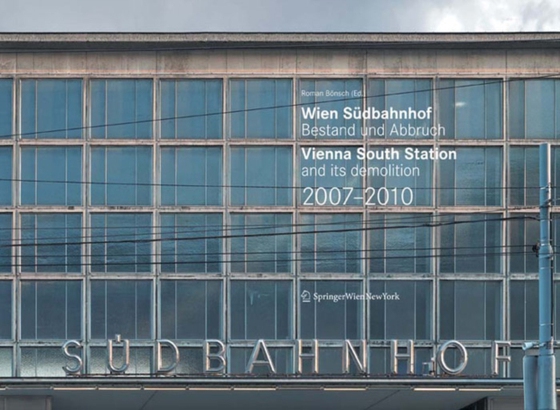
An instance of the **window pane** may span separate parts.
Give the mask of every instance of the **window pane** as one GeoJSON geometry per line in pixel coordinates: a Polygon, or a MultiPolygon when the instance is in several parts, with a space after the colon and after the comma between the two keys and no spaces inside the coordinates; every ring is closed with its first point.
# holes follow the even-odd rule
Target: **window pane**
{"type": "Polygon", "coordinates": [[[441,241],[440,256],[440,272],[445,273],[501,273],[502,252],[501,248],[502,244],[501,238],[502,214],[474,214],[472,215],[441,215],[439,232],[441,241]]]}
{"type": "Polygon", "coordinates": [[[12,233],[13,229],[12,224],[12,213],[4,213],[0,215],[0,272],[5,273],[12,273],[12,233]]]}
{"type": "Polygon", "coordinates": [[[231,219],[232,226],[231,231],[231,266],[232,272],[291,272],[292,246],[292,214],[232,214],[231,219]]]}
{"type": "Polygon", "coordinates": [[[432,93],[432,80],[426,79],[376,79],[368,81],[367,105],[378,111],[389,110],[404,110],[408,113],[409,108],[417,112],[426,111],[423,119],[418,118],[404,119],[390,119],[386,120],[378,119],[367,120],[368,138],[380,138],[433,139],[432,135],[424,130],[431,128],[433,120],[432,93]],[[432,107],[429,117],[428,109],[432,107]],[[419,126],[421,131],[417,132],[419,126]]]}
{"type": "Polygon", "coordinates": [[[290,339],[292,335],[292,293],[291,282],[285,281],[231,281],[231,302],[230,314],[231,338],[236,339],[242,339],[255,340],[260,339],[279,340],[290,339]]]}
{"type": "Polygon", "coordinates": [[[13,180],[12,167],[13,162],[12,159],[12,147],[0,147],[0,205],[12,205],[12,178],[13,180]]]}
{"type": "Polygon", "coordinates": [[[440,205],[468,205],[499,206],[502,202],[502,149],[497,147],[479,148],[455,148],[457,154],[457,160],[439,161],[439,174],[440,188],[438,192],[440,205]]]}
{"type": "Polygon", "coordinates": [[[441,281],[440,286],[440,324],[441,340],[500,340],[502,333],[501,282],[457,281],[441,281]],[[475,299],[478,303],[472,303],[475,299]]]}
{"type": "MultiPolygon", "coordinates": [[[[136,375],[153,375],[153,357],[154,353],[152,347],[138,347],[130,346],[129,357],[130,361],[126,373],[136,375]]],[[[88,360],[89,374],[110,376],[114,375],[107,367],[107,347],[90,347],[88,360]]],[[[120,349],[115,347],[115,363],[118,367],[123,363],[120,349]]],[[[162,356],[164,356],[168,349],[163,348],[162,356]]],[[[181,365],[184,358],[181,350],[181,365]]]]}
{"type": "Polygon", "coordinates": [[[222,147],[190,147],[188,148],[161,148],[161,205],[222,205],[222,147]]]}
{"type": "Polygon", "coordinates": [[[153,121],[152,104],[152,80],[140,79],[114,79],[110,80],[91,80],[91,134],[93,138],[119,138],[148,139],[152,137],[152,125],[153,121]]]}
{"type": "Polygon", "coordinates": [[[222,313],[223,309],[222,298],[222,281],[205,281],[192,280],[188,281],[161,281],[161,330],[163,338],[176,339],[222,339],[222,313]]]}
{"type": "Polygon", "coordinates": [[[302,281],[300,292],[301,302],[300,332],[303,339],[331,339],[335,340],[348,339],[359,339],[363,337],[362,324],[364,306],[361,281],[302,281]]]}
{"type": "Polygon", "coordinates": [[[231,205],[251,205],[262,206],[269,205],[276,206],[292,204],[292,175],[293,171],[292,164],[292,151],[290,147],[231,147],[231,165],[230,169],[231,181],[231,205]]]}
{"type": "Polygon", "coordinates": [[[99,213],[91,215],[91,232],[92,238],[91,253],[91,272],[150,272],[152,256],[152,225],[151,214],[129,213],[99,213]]]}
{"type": "Polygon", "coordinates": [[[218,273],[222,271],[222,214],[210,214],[178,213],[176,214],[161,214],[161,272],[176,273],[218,273]]]}
{"type": "MultiPolygon", "coordinates": [[[[389,150],[389,155],[385,155],[383,160],[369,160],[367,167],[368,186],[373,187],[375,191],[368,190],[364,191],[364,202],[371,206],[427,206],[432,205],[432,184],[433,160],[413,159],[407,159],[408,152],[411,148],[369,146],[369,150],[373,152],[379,152],[383,150],[389,150]]],[[[416,156],[416,151],[419,156],[428,155],[432,147],[426,147],[416,146],[412,155],[416,156]]],[[[454,163],[454,160],[441,160],[440,164],[446,162],[454,163]]]]}
{"type": "Polygon", "coordinates": [[[120,334],[123,338],[132,339],[152,339],[152,288],[151,281],[125,281],[121,280],[101,281],[91,281],[91,335],[93,339],[103,339],[114,338],[115,334],[120,334]]]}
{"type": "Polygon", "coordinates": [[[22,80],[21,85],[21,130],[23,138],[82,138],[82,79],[42,79],[40,80],[22,80]]]}
{"type": "Polygon", "coordinates": [[[537,340],[539,337],[539,323],[538,300],[538,281],[510,281],[510,324],[511,340],[537,340]]]}
{"type": "Polygon", "coordinates": [[[371,214],[368,226],[370,230],[370,273],[431,273],[431,241],[432,235],[430,226],[432,219],[430,215],[422,214],[371,214]]]}
{"type": "Polygon", "coordinates": [[[40,214],[21,214],[21,234],[22,242],[21,253],[22,271],[39,273],[44,272],[75,273],[81,272],[82,263],[81,259],[82,251],[82,215],[67,213],[44,213],[40,214]]]}
{"type": "Polygon", "coordinates": [[[66,375],[62,368],[66,365],[67,358],[61,353],[61,348],[43,347],[36,348],[32,347],[23,347],[21,350],[21,377],[65,377],[66,375]]]}
{"type": "Polygon", "coordinates": [[[509,164],[509,185],[506,194],[508,194],[510,199],[510,205],[538,205],[539,201],[539,151],[538,147],[510,147],[509,164]]]}
{"type": "Polygon", "coordinates": [[[404,340],[409,339],[417,340],[424,339],[431,339],[432,321],[432,283],[427,281],[397,281],[370,281],[370,293],[372,298],[370,302],[370,338],[383,340],[392,339],[404,340]]]}
{"type": "Polygon", "coordinates": [[[232,138],[291,138],[292,134],[292,81],[288,79],[254,79],[250,80],[230,80],[230,87],[230,120],[230,134],[232,138]],[[264,109],[269,107],[280,107],[273,109],[264,109]]]}
{"type": "Polygon", "coordinates": [[[22,170],[21,199],[22,205],[64,205],[69,206],[82,204],[82,147],[21,147],[22,170]]]}
{"type": "Polygon", "coordinates": [[[337,214],[304,214],[301,218],[302,226],[300,232],[309,232],[301,235],[301,272],[353,273],[360,273],[362,264],[361,258],[362,232],[362,225],[361,214],[337,214]]]}
{"type": "Polygon", "coordinates": [[[539,242],[540,237],[538,215],[526,215],[516,214],[512,216],[520,218],[508,221],[509,230],[510,248],[509,247],[511,273],[538,273],[538,262],[537,254],[533,252],[532,248],[539,242]]]}
{"type": "Polygon", "coordinates": [[[356,98],[362,95],[362,79],[326,79],[316,80],[308,79],[299,81],[299,105],[297,109],[299,119],[298,136],[305,139],[362,139],[361,132],[361,121],[357,119],[344,119],[343,112],[345,107],[362,107],[362,98],[356,98]],[[323,119],[317,112],[329,111],[328,119],[323,119]]]}
{"type": "Polygon", "coordinates": [[[12,339],[12,281],[0,281],[0,339],[12,339]]]}
{"type": "Polygon", "coordinates": [[[82,281],[61,281],[23,281],[21,285],[21,338],[42,340],[49,339],[81,339],[82,281]]]}
{"type": "Polygon", "coordinates": [[[91,167],[91,205],[150,205],[152,201],[152,149],[148,147],[91,147],[92,162],[91,167]]]}
{"type": "Polygon", "coordinates": [[[13,107],[12,99],[13,95],[13,79],[0,79],[0,138],[13,138],[13,134],[12,125],[13,121],[12,119],[13,111],[12,107],[13,107]]]}
{"type": "Polygon", "coordinates": [[[557,108],[560,104],[560,80],[551,79],[521,80],[509,81],[509,112],[508,121],[510,137],[518,139],[529,138],[549,139],[556,138],[560,138],[560,114],[557,108]]]}
{"type": "Polygon", "coordinates": [[[439,99],[440,123],[445,127],[445,134],[442,138],[471,139],[500,139],[502,135],[502,85],[500,79],[491,79],[487,80],[440,80],[438,93],[439,99]]]}
{"type": "Polygon", "coordinates": [[[206,80],[199,79],[195,80],[164,80],[160,82],[161,104],[161,138],[180,139],[184,138],[201,139],[217,139],[222,138],[222,80],[206,80]]]}
{"type": "Polygon", "coordinates": [[[363,167],[364,161],[358,159],[357,148],[353,147],[300,147],[299,158],[300,167],[299,174],[301,180],[299,195],[300,204],[313,206],[320,205],[332,206],[341,205],[359,205],[363,204],[362,176],[352,173],[352,169],[363,167]],[[314,159],[314,152],[329,155],[343,155],[347,153],[352,159],[332,159],[324,160],[314,159]]]}

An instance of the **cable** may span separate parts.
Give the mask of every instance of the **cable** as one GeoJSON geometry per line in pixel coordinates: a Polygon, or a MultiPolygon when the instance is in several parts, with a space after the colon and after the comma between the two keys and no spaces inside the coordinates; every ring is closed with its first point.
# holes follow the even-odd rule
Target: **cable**
{"type": "MultiPolygon", "coordinates": [[[[243,189],[293,189],[302,190],[306,188],[323,188],[327,189],[336,188],[340,188],[340,186],[323,186],[325,185],[313,186],[308,185],[296,186],[266,185],[226,185],[204,184],[179,184],[132,182],[109,182],[87,181],[72,181],[52,180],[30,179],[6,178],[0,178],[0,182],[38,183],[52,184],[63,184],[98,185],[109,186],[113,185],[120,186],[150,186],[163,187],[210,188],[243,189]]],[[[414,190],[492,190],[534,189],[537,190],[541,187],[533,186],[504,186],[500,187],[414,187],[414,190]]],[[[373,187],[363,187],[350,187],[355,190],[364,190],[373,187]]],[[[550,188],[557,188],[556,185],[550,188]]]]}
{"type": "MultiPolygon", "coordinates": [[[[530,255],[534,253],[530,251],[524,252],[509,252],[494,252],[474,253],[454,255],[413,255],[373,257],[372,256],[354,257],[342,256],[338,258],[307,258],[303,257],[278,260],[277,259],[246,261],[229,261],[230,265],[238,263],[247,265],[265,263],[275,263],[314,262],[337,261],[335,262],[347,261],[370,260],[415,259],[436,258],[440,259],[445,258],[462,258],[495,256],[514,255],[530,255]]],[[[208,264],[223,264],[223,261],[204,262],[196,261],[151,262],[134,261],[128,262],[113,262],[82,262],[73,264],[71,263],[15,264],[9,264],[13,267],[32,267],[83,266],[105,266],[109,267],[113,266],[150,265],[189,265],[193,264],[197,265],[208,264]]],[[[338,252],[334,251],[330,253],[348,253],[343,251],[338,252]]],[[[308,273],[307,271],[302,273],[308,273]]]]}
{"type": "Polygon", "coordinates": [[[132,240],[98,241],[65,242],[53,243],[34,243],[30,244],[18,243],[14,243],[10,245],[0,245],[0,249],[10,247],[49,246],[91,245],[106,244],[137,243],[141,243],[160,242],[169,240],[180,241],[205,240],[212,239],[229,239],[238,238],[261,237],[280,236],[304,234],[316,234],[335,233],[365,231],[382,230],[422,227],[433,227],[457,225],[484,222],[503,221],[533,219],[538,220],[538,218],[533,216],[524,215],[520,216],[514,216],[490,219],[488,218],[477,220],[454,221],[448,222],[426,223],[415,225],[399,225],[380,227],[369,227],[337,229],[331,229],[310,231],[278,232],[257,234],[229,235],[206,236],[200,237],[186,237],[169,239],[161,238],[133,239],[132,240]]]}
{"type": "MultiPolygon", "coordinates": [[[[58,133],[88,129],[122,126],[165,121],[222,115],[228,115],[240,113],[287,108],[309,105],[313,105],[319,102],[327,103],[344,102],[355,100],[360,100],[374,98],[430,92],[443,90],[481,86],[496,84],[501,84],[518,81],[522,81],[551,78],[559,76],[560,72],[551,74],[521,78],[512,78],[495,80],[479,79],[480,83],[445,87],[439,87],[421,90],[407,91],[392,93],[387,93],[370,96],[364,96],[311,102],[307,103],[298,103],[234,110],[230,110],[212,113],[196,114],[143,120],[127,121],[118,123],[90,125],[89,126],[75,127],[30,132],[26,133],[0,135],[0,139],[4,138],[21,137],[27,135],[33,135],[51,133],[58,133]]],[[[315,139],[310,139],[306,141],[312,141],[315,139]]]]}

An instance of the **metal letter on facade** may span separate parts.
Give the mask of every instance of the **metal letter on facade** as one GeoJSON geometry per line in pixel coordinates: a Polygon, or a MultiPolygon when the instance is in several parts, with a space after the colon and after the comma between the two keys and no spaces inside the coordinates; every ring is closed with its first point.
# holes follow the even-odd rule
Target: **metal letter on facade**
{"type": "Polygon", "coordinates": [[[361,339],[360,345],[361,355],[361,359],[355,349],[350,340],[345,340],[343,345],[342,364],[342,370],[344,374],[350,373],[350,355],[353,361],[357,366],[360,373],[367,373],[367,354],[366,341],[361,339]]]}
{"type": "Polygon", "coordinates": [[[82,373],[83,367],[83,360],[81,356],[76,354],[69,353],[69,348],[83,349],[83,345],[80,341],[76,340],[69,340],[64,343],[62,347],[62,352],[68,359],[72,359],[76,361],[76,365],[74,367],[70,367],[66,365],[62,367],[66,374],[67,375],[78,375],[82,373]]]}
{"type": "Polygon", "coordinates": [[[311,374],[319,374],[319,357],[318,340],[314,339],[311,342],[311,353],[303,353],[303,342],[301,339],[297,341],[297,373],[302,375],[303,371],[303,359],[310,359],[312,362],[312,367],[311,374]]]}
{"type": "Polygon", "coordinates": [[[440,346],[437,352],[437,363],[445,373],[452,375],[458,375],[464,371],[467,365],[468,361],[468,354],[466,349],[464,345],[458,341],[453,340],[446,342],[440,346]],[[461,364],[455,368],[449,367],[445,361],[445,353],[447,349],[452,347],[457,348],[461,354],[461,364]]]}
{"type": "Polygon", "coordinates": [[[166,374],[171,372],[175,370],[180,361],[180,353],[178,348],[176,344],[169,340],[166,339],[156,340],[156,347],[155,352],[156,356],[154,369],[155,368],[157,374],[166,374]],[[163,345],[169,346],[173,352],[173,362],[169,365],[167,367],[163,367],[162,350],[163,345]]]}
{"type": "Polygon", "coordinates": [[[507,349],[511,348],[511,342],[507,341],[493,341],[492,346],[492,375],[495,376],[499,375],[499,363],[504,362],[508,363],[511,362],[511,356],[507,353],[507,349]],[[503,349],[503,354],[500,354],[500,349],[503,349]]]}
{"type": "Polygon", "coordinates": [[[407,360],[407,374],[415,374],[415,355],[414,340],[407,340],[406,353],[399,353],[399,348],[397,340],[391,340],[390,344],[391,364],[391,372],[397,374],[398,372],[398,360],[407,360]]]}
{"type": "Polygon", "coordinates": [[[225,371],[227,365],[226,356],[225,358],[226,347],[222,341],[213,339],[209,339],[204,342],[203,348],[204,362],[204,373],[221,373],[225,371]],[[221,363],[216,367],[211,367],[211,360],[217,360],[221,363]],[[212,345],[218,347],[217,352],[212,353],[211,350],[212,345]]]}
{"type": "Polygon", "coordinates": [[[251,374],[255,365],[264,365],[269,367],[271,373],[275,374],[276,370],[267,347],[264,340],[260,339],[256,343],[246,368],[246,373],[251,374]],[[265,358],[264,360],[259,360],[258,357],[261,349],[265,358]]]}
{"type": "Polygon", "coordinates": [[[123,374],[128,368],[130,361],[130,342],[126,339],[122,339],[120,334],[116,334],[114,340],[109,339],[107,342],[107,366],[111,373],[123,374]],[[114,366],[113,357],[113,342],[117,345],[122,345],[124,350],[123,353],[124,360],[122,366],[118,368],[114,366]]]}

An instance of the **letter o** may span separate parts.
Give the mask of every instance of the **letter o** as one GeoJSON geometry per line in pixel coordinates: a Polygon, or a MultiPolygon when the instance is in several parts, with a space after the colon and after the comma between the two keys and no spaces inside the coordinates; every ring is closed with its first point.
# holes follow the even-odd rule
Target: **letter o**
{"type": "Polygon", "coordinates": [[[452,375],[458,375],[464,371],[467,365],[468,361],[468,354],[465,346],[461,343],[454,340],[445,342],[438,350],[437,355],[437,363],[445,373],[452,375]],[[456,348],[461,352],[462,360],[458,367],[454,368],[450,368],[445,361],[444,356],[448,348],[452,348],[452,347],[456,348]]]}

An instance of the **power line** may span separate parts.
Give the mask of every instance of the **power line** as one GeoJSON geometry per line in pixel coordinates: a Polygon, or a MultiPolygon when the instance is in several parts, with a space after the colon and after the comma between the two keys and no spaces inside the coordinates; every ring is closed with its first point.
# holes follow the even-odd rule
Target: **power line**
{"type": "Polygon", "coordinates": [[[163,238],[127,239],[111,241],[91,241],[69,242],[47,243],[14,243],[10,245],[0,245],[0,249],[13,247],[20,248],[24,247],[53,246],[89,245],[110,244],[139,243],[146,243],[159,242],[171,240],[176,241],[186,241],[216,239],[228,239],[239,238],[262,237],[294,235],[335,233],[369,231],[397,229],[421,227],[434,227],[460,225],[472,223],[500,221],[519,220],[533,219],[538,220],[535,216],[521,215],[515,216],[496,218],[492,219],[488,218],[477,220],[452,221],[448,222],[424,223],[417,225],[399,225],[379,227],[366,227],[354,228],[332,229],[305,231],[281,232],[234,235],[233,234],[212,236],[192,237],[185,237],[169,239],[163,238]]]}
{"type": "MultiPolygon", "coordinates": [[[[168,187],[175,188],[179,187],[192,188],[215,188],[238,189],[291,189],[302,190],[306,188],[323,188],[327,189],[336,188],[341,188],[341,186],[329,186],[319,185],[315,186],[307,185],[297,186],[275,185],[238,185],[216,184],[177,184],[163,183],[141,182],[115,182],[85,181],[32,179],[8,178],[0,178],[0,182],[38,183],[51,184],[66,184],[95,185],[110,186],[114,185],[119,186],[129,186],[168,187]]],[[[494,190],[533,189],[537,190],[541,188],[537,186],[511,186],[489,187],[414,187],[414,190],[484,190],[494,190]]],[[[349,188],[356,190],[365,190],[373,187],[353,186],[349,188]]],[[[550,188],[558,188],[556,185],[550,188]]]]}
{"type": "MultiPolygon", "coordinates": [[[[247,265],[265,263],[273,263],[277,264],[299,262],[317,262],[319,263],[327,261],[332,262],[370,260],[377,260],[381,261],[397,259],[399,260],[406,259],[457,258],[483,257],[492,256],[517,255],[534,255],[533,251],[521,252],[506,252],[493,252],[473,253],[454,255],[406,255],[377,257],[373,256],[360,256],[350,257],[345,255],[338,258],[327,258],[323,257],[315,258],[304,258],[306,257],[283,259],[256,260],[246,261],[229,261],[230,264],[245,264],[247,265]]],[[[71,266],[105,266],[109,267],[114,266],[124,266],[139,265],[143,266],[152,265],[192,265],[215,264],[223,264],[223,261],[206,262],[196,261],[176,261],[144,262],[140,261],[122,262],[110,261],[112,262],[90,262],[68,263],[49,263],[27,264],[9,264],[13,267],[53,267],[62,266],[66,267],[71,266]]],[[[331,254],[336,253],[347,253],[343,251],[332,251],[331,254]]],[[[302,273],[311,273],[306,271],[302,273]]],[[[252,272],[243,272],[247,274],[252,272]]],[[[344,274],[349,272],[340,272],[344,274]]]]}
{"type": "MultiPolygon", "coordinates": [[[[200,114],[192,114],[179,116],[120,122],[120,123],[90,125],[79,127],[73,127],[40,131],[29,132],[25,133],[0,135],[0,138],[8,138],[50,133],[59,133],[82,130],[140,124],[174,120],[223,115],[228,115],[240,113],[287,108],[291,108],[308,105],[313,105],[319,102],[328,103],[345,102],[355,100],[366,100],[374,98],[421,93],[453,89],[483,86],[493,84],[503,84],[511,82],[551,78],[559,76],[560,72],[556,73],[530,77],[501,79],[497,80],[479,79],[480,83],[445,87],[437,87],[429,89],[380,94],[371,96],[365,96],[345,98],[311,102],[307,103],[298,103],[233,110],[228,110],[219,112],[200,114]]],[[[470,80],[467,77],[462,80],[470,80]]],[[[311,141],[314,139],[310,139],[306,141],[311,141]]]]}

